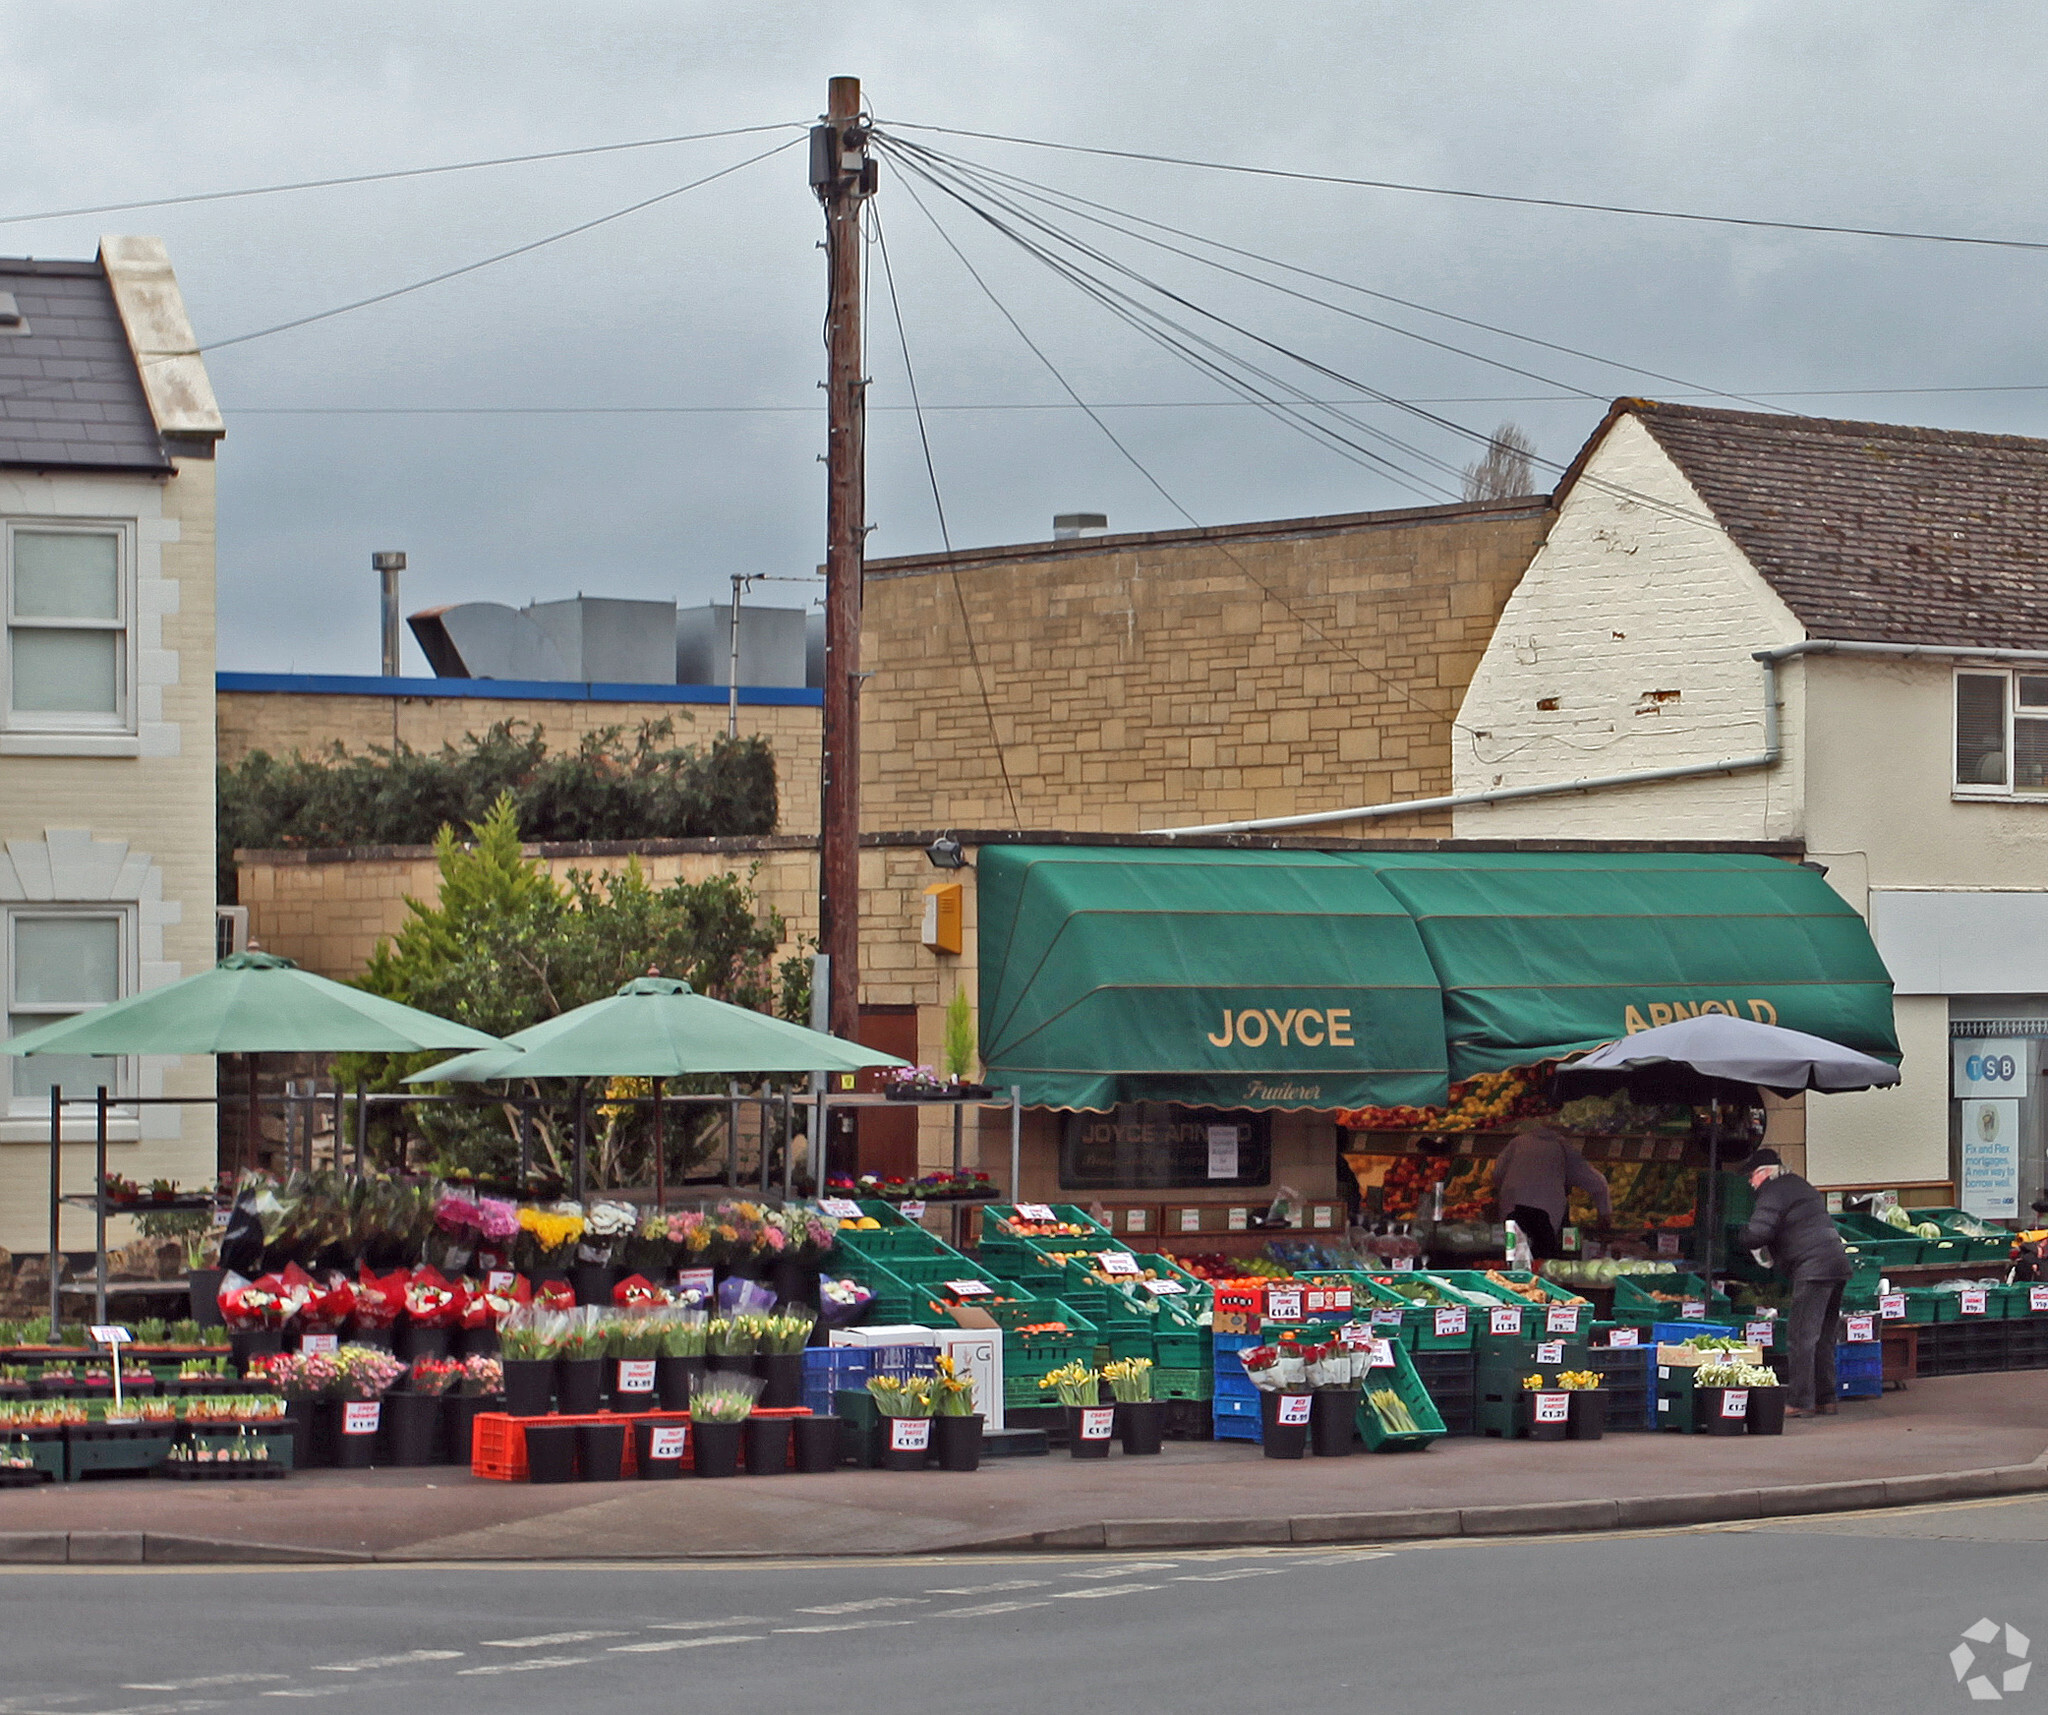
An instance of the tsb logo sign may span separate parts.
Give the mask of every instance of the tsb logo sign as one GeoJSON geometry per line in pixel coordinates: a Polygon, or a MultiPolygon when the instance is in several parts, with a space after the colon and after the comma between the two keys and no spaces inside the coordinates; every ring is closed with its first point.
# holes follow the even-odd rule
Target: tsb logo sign
{"type": "Polygon", "coordinates": [[[2028,1038],[1988,1039],[1958,1039],[1952,1042],[1953,1095],[1959,1098],[2019,1098],[2028,1094],[2031,1051],[2035,1044],[2028,1038]]]}

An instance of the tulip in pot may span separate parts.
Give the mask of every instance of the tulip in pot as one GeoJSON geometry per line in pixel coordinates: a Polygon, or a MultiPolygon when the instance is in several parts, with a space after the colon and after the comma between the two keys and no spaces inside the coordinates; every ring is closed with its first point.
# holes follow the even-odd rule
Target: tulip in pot
{"type": "Polygon", "coordinates": [[[374,1465],[385,1396],[407,1367],[388,1352],[373,1347],[343,1346],[334,1356],[336,1375],[333,1392],[336,1403],[336,1463],[343,1468],[365,1468],[374,1465]]]}
{"type": "Polygon", "coordinates": [[[1112,1361],[1103,1367],[1102,1376],[1109,1383],[1115,1403],[1114,1411],[1117,1432],[1126,1455],[1151,1455],[1161,1453],[1163,1432],[1160,1404],[1152,1398],[1153,1361],[1142,1357],[1112,1361]]]}
{"type": "Polygon", "coordinates": [[[971,1374],[961,1371],[951,1357],[942,1355],[936,1359],[936,1374],[932,1384],[933,1436],[941,1470],[952,1472],[973,1472],[978,1468],[982,1449],[983,1417],[976,1412],[975,1381],[971,1374]]]}
{"type": "Polygon", "coordinates": [[[708,1374],[691,1399],[691,1438],[694,1442],[694,1467],[697,1477],[730,1477],[737,1473],[746,1420],[755,1408],[760,1392],[759,1378],[729,1374],[708,1374]]]}
{"type": "Polygon", "coordinates": [[[1070,1457],[1081,1459],[1107,1459],[1116,1426],[1116,1408],[1101,1404],[1101,1373],[1076,1360],[1041,1377],[1040,1390],[1049,1391],[1066,1411],[1070,1457]]]}
{"type": "Polygon", "coordinates": [[[932,1381],[927,1378],[870,1377],[867,1387],[883,1420],[882,1467],[894,1471],[922,1471],[928,1462],[932,1441],[932,1381]]]}

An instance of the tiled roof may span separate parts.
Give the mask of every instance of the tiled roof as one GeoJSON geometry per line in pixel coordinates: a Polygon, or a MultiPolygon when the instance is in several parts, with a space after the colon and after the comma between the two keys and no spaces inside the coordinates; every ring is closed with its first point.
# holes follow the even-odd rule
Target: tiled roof
{"type": "Polygon", "coordinates": [[[1614,411],[1637,416],[1688,478],[1757,571],[1769,582],[1814,638],[2048,649],[2048,440],[1741,412],[1624,399],[1614,411]]]}
{"type": "Polygon", "coordinates": [[[29,329],[25,335],[0,328],[0,467],[170,470],[171,466],[141,384],[132,350],[105,275],[97,262],[0,260],[0,292],[12,293],[29,329]]]}

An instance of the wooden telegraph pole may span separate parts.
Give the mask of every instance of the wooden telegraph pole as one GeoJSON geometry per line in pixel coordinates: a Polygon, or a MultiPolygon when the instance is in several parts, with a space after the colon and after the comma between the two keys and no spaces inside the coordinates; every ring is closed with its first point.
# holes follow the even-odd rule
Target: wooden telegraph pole
{"type": "Polygon", "coordinates": [[[810,181],[825,210],[828,269],[828,476],[820,884],[820,947],[829,958],[830,1030],[841,1038],[854,1039],[859,1023],[859,701],[861,688],[859,646],[865,539],[864,460],[865,394],[861,316],[861,206],[876,188],[876,166],[870,158],[858,78],[841,77],[830,80],[827,119],[811,131],[810,181]]]}

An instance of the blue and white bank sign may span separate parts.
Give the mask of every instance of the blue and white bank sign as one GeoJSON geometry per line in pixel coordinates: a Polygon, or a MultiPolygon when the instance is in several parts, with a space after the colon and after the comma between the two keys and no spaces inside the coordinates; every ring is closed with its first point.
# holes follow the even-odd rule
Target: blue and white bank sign
{"type": "Polygon", "coordinates": [[[1952,1041],[1952,1093],[1956,1098],[2019,1099],[2027,1094],[2033,1038],[1978,1039],[1959,1038],[1952,1041]]]}

